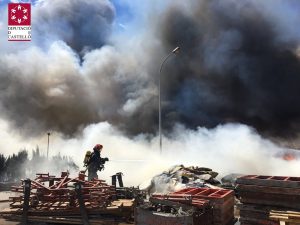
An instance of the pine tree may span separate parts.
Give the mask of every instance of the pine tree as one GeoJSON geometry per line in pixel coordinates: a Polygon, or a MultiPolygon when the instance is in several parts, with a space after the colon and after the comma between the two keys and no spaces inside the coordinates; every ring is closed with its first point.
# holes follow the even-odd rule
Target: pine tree
{"type": "Polygon", "coordinates": [[[6,170],[6,157],[2,154],[0,154],[0,181],[4,181],[5,180],[6,170]]]}

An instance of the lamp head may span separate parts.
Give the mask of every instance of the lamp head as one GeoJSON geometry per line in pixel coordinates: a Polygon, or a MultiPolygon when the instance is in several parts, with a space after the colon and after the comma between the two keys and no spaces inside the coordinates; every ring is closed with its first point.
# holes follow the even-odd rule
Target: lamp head
{"type": "Polygon", "coordinates": [[[172,50],[172,53],[176,54],[180,51],[180,47],[177,46],[176,48],[172,50]]]}

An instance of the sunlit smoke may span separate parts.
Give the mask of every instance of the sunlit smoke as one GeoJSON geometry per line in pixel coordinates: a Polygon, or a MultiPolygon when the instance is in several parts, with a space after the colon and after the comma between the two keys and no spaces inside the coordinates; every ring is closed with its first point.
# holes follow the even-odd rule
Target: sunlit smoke
{"type": "MultiPolygon", "coordinates": [[[[223,126],[219,126],[213,129],[199,128],[196,130],[187,129],[179,124],[169,137],[163,137],[163,152],[160,156],[158,145],[158,136],[148,137],[144,135],[137,136],[133,139],[127,137],[115,127],[107,123],[99,123],[87,126],[84,130],[80,138],[63,139],[61,135],[57,133],[53,133],[50,142],[50,157],[59,153],[72,157],[81,170],[84,170],[83,163],[84,155],[87,150],[91,150],[96,143],[101,143],[104,147],[102,153],[102,157],[107,157],[111,160],[106,163],[104,171],[98,173],[99,177],[110,181],[110,176],[118,172],[124,172],[124,183],[127,185],[138,185],[174,165],[178,165],[206,167],[210,168],[219,173],[218,179],[230,173],[255,174],[278,175],[283,175],[296,176],[300,168],[298,160],[287,161],[282,158],[282,155],[287,152],[293,153],[277,146],[271,142],[264,139],[260,136],[252,129],[246,126],[238,124],[230,124],[223,126]]],[[[41,153],[46,154],[46,133],[45,137],[39,140],[41,153]]],[[[22,147],[22,139],[20,136],[16,141],[22,147]]],[[[35,146],[26,145],[28,149],[35,148],[35,146]]],[[[56,175],[61,174],[58,170],[56,175]]]]}
{"type": "Polygon", "coordinates": [[[300,62],[298,53],[300,33],[290,28],[296,26],[300,20],[297,10],[300,6],[299,2],[293,1],[270,4],[261,1],[249,0],[241,2],[236,0],[226,1],[172,1],[162,4],[160,10],[155,11],[153,6],[146,9],[139,25],[148,29],[136,28],[136,34],[130,35],[134,27],[128,25],[128,30],[113,32],[114,19],[117,15],[113,5],[110,1],[102,0],[88,2],[81,0],[60,2],[56,4],[47,0],[43,0],[33,4],[33,40],[29,45],[12,46],[11,50],[4,48],[0,60],[0,105],[2,112],[2,117],[8,120],[14,128],[21,129],[28,136],[35,136],[50,129],[63,133],[67,136],[74,136],[89,124],[107,121],[130,135],[156,132],[157,114],[157,89],[158,69],[162,58],[176,46],[181,46],[181,53],[167,62],[162,73],[163,129],[171,131],[177,122],[195,130],[198,126],[210,128],[229,122],[235,122],[249,125],[265,136],[272,137],[295,138],[298,134],[300,107],[298,107],[300,62]],[[282,9],[292,17],[283,16],[282,9]]]}
{"type": "MultiPolygon", "coordinates": [[[[288,140],[297,138],[300,129],[300,88],[300,61],[299,52],[300,32],[296,28],[300,21],[300,1],[216,0],[165,1],[158,11],[151,1],[147,1],[147,7],[135,6],[136,1],[124,1],[132,11],[139,11],[136,15],[144,15],[139,22],[136,18],[133,25],[125,24],[121,30],[115,31],[117,12],[112,2],[105,0],[86,1],[82,0],[66,1],[41,0],[32,5],[33,36],[31,43],[9,44],[0,48],[0,116],[1,152],[6,154],[24,148],[31,150],[38,145],[45,150],[46,132],[51,131],[51,154],[71,155],[80,167],[86,150],[90,150],[96,142],[104,145],[103,155],[111,159],[100,176],[109,179],[115,172],[123,172],[126,184],[136,184],[175,164],[179,164],[209,167],[223,175],[231,172],[260,174],[295,175],[299,168],[297,160],[283,160],[286,151],[265,138],[288,140]],[[167,62],[162,73],[162,99],[163,155],[159,155],[157,134],[158,122],[158,70],[163,58],[176,46],[181,46],[181,53],[167,62]]],[[[0,29],[0,39],[7,42],[6,32],[0,29]]],[[[5,10],[2,6],[0,18],[4,18],[5,10]]]]}

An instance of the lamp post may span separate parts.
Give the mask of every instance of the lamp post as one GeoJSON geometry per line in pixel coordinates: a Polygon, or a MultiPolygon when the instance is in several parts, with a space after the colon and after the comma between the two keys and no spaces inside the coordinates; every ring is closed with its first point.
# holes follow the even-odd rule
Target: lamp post
{"type": "Polygon", "coordinates": [[[49,148],[49,141],[51,133],[49,132],[46,134],[48,135],[48,139],[47,152],[47,158],[48,160],[49,148]]]}
{"type": "Polygon", "coordinates": [[[170,56],[175,55],[179,52],[180,48],[178,47],[176,47],[165,57],[161,64],[159,71],[159,83],[158,81],[159,91],[158,95],[159,101],[159,141],[160,151],[160,155],[162,152],[162,137],[161,120],[161,74],[163,67],[163,66],[165,63],[170,57],[170,56]]]}

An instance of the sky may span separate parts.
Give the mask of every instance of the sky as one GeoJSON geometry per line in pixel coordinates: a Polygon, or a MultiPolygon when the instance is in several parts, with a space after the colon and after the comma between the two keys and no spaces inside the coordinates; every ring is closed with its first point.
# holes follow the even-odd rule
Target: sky
{"type": "Polygon", "coordinates": [[[15,1],[0,1],[0,153],[8,155],[25,148],[30,151],[38,146],[45,155],[47,147],[47,132],[51,132],[50,141],[50,155],[60,154],[71,156],[81,168],[85,152],[98,143],[104,144],[103,155],[111,159],[101,176],[108,179],[114,173],[122,171],[129,184],[137,184],[175,164],[180,164],[210,167],[222,175],[234,172],[256,174],[297,175],[299,170],[298,153],[277,143],[299,143],[300,119],[299,94],[300,52],[300,29],[295,29],[300,21],[299,12],[300,2],[292,0],[283,1],[233,0],[224,1],[190,0],[186,1],[130,0],[47,0],[25,1],[32,3],[32,40],[28,42],[7,42],[7,3],[15,1]],[[158,145],[158,79],[161,74],[162,85],[163,152],[161,156],[158,145]],[[160,75],[158,70],[163,60],[177,46],[181,47],[180,53],[169,58],[160,75]],[[297,160],[285,161],[283,155],[292,152],[297,160]]]}

